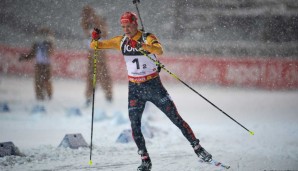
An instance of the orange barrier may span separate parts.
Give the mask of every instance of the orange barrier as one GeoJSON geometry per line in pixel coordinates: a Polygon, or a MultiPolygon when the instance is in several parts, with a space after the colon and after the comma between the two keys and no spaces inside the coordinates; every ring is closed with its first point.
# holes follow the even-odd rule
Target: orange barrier
{"type": "MultiPolygon", "coordinates": [[[[254,87],[269,89],[298,89],[298,59],[280,58],[244,58],[212,57],[212,58],[196,56],[191,56],[183,57],[171,55],[172,56],[163,56],[159,57],[160,61],[172,72],[185,82],[195,84],[207,84],[227,86],[254,87]]],[[[80,51],[57,51],[52,58],[53,74],[54,77],[76,78],[82,79],[86,76],[87,66],[87,56],[86,52],[80,51]]],[[[23,75],[25,74],[32,75],[34,71],[34,60],[27,62],[19,62],[18,58],[21,53],[29,52],[27,48],[19,48],[2,45],[0,45],[0,72],[6,74],[23,75]]],[[[123,56],[120,54],[114,54],[109,56],[109,68],[114,81],[128,81],[123,56]]],[[[177,82],[170,75],[164,72],[161,72],[162,79],[169,82],[177,82]]]]}

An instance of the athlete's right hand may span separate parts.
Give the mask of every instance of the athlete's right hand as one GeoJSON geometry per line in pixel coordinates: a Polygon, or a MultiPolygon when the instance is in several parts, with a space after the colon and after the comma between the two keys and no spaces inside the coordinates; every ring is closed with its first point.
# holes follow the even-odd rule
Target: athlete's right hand
{"type": "Polygon", "coordinates": [[[101,37],[101,32],[98,28],[94,28],[93,32],[92,30],[92,34],[91,37],[92,35],[92,40],[95,40],[96,41],[100,39],[101,37]]]}

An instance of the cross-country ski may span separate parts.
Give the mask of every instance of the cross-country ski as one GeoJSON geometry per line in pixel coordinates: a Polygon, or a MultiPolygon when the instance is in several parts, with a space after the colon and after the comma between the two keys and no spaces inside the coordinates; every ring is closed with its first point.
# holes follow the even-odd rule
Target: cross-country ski
{"type": "Polygon", "coordinates": [[[211,161],[207,162],[204,161],[200,159],[199,162],[201,163],[210,164],[208,165],[213,165],[213,166],[225,169],[229,169],[231,167],[228,165],[226,165],[221,162],[217,161],[213,159],[211,161]]]}

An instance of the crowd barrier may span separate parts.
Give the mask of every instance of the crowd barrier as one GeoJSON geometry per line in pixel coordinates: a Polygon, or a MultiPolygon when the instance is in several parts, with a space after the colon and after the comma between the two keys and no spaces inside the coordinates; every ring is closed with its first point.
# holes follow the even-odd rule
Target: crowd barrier
{"type": "MultiPolygon", "coordinates": [[[[166,66],[166,68],[175,74],[184,81],[191,84],[205,84],[227,86],[248,87],[270,89],[298,89],[298,59],[288,58],[272,58],[240,57],[214,57],[169,55],[166,54],[159,57],[160,61],[166,66]]],[[[83,51],[71,50],[57,50],[51,60],[52,60],[53,76],[56,77],[70,78],[85,79],[87,71],[87,53],[83,51]]],[[[34,69],[34,60],[26,62],[22,62],[18,61],[20,54],[28,52],[29,48],[21,48],[4,45],[0,45],[0,72],[5,74],[20,75],[33,75],[34,69]]],[[[120,53],[113,53],[108,56],[108,65],[113,81],[118,82],[123,82],[127,81],[127,75],[124,60],[120,53]]],[[[165,72],[161,72],[162,79],[168,82],[178,82],[165,72]]]]}

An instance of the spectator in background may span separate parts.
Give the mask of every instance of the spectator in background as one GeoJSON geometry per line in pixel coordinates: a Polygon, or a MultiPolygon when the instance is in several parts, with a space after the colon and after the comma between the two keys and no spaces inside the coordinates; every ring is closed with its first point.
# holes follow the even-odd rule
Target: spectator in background
{"type": "MultiPolygon", "coordinates": [[[[87,77],[86,100],[86,105],[89,105],[92,99],[93,81],[93,62],[94,50],[89,47],[90,44],[91,34],[94,28],[100,28],[102,32],[102,38],[107,38],[107,24],[104,18],[96,14],[93,8],[88,5],[84,6],[82,11],[81,26],[84,32],[85,38],[84,43],[86,47],[87,49],[88,47],[88,64],[87,77]]],[[[109,102],[113,101],[112,100],[112,82],[109,70],[108,69],[107,63],[106,52],[104,51],[99,51],[98,54],[97,59],[96,74],[97,72],[96,78],[96,82],[100,83],[102,88],[104,91],[106,100],[109,102]]]]}
{"type": "Polygon", "coordinates": [[[53,34],[50,29],[46,28],[42,28],[38,30],[38,31],[32,46],[28,54],[21,54],[19,60],[20,61],[29,60],[33,58],[35,58],[36,63],[35,66],[35,91],[37,100],[44,101],[46,98],[51,99],[52,97],[52,80],[51,67],[51,63],[50,59],[54,52],[54,39],[53,34]]]}

